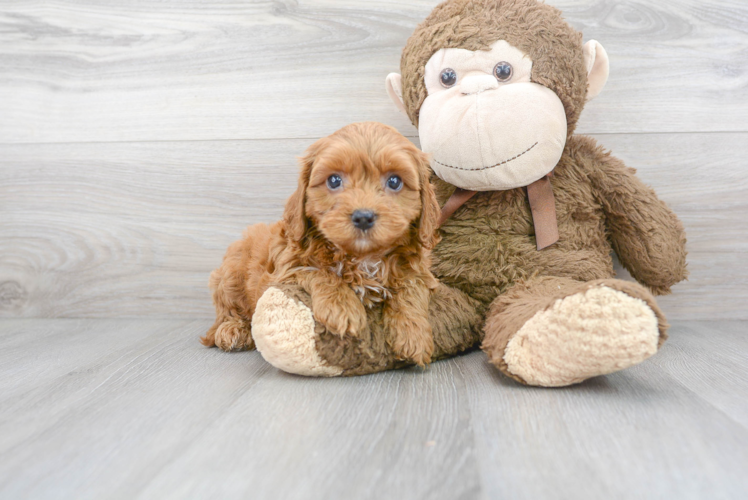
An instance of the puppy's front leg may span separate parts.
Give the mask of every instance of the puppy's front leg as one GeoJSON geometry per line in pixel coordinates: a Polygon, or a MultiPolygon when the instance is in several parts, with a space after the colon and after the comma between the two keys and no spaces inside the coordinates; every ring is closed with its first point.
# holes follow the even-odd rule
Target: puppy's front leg
{"type": "Polygon", "coordinates": [[[312,312],[316,319],[334,333],[341,336],[346,335],[357,336],[366,326],[367,322],[366,311],[363,305],[352,289],[335,274],[321,270],[310,273],[305,273],[299,280],[300,285],[310,294],[312,301],[312,312]]]}
{"type": "Polygon", "coordinates": [[[434,348],[432,329],[428,319],[428,309],[431,291],[423,282],[414,280],[399,287],[393,291],[393,296],[386,303],[384,309],[384,322],[387,334],[387,342],[398,357],[410,360],[421,366],[430,363],[434,348]]]}

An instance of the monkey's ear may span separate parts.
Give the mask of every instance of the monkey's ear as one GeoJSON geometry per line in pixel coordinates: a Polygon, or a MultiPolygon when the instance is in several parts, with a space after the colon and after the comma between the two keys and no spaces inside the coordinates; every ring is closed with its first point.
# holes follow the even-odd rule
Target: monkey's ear
{"type": "Polygon", "coordinates": [[[591,40],[584,44],[583,50],[584,60],[587,72],[588,80],[588,86],[586,100],[589,101],[595,98],[601,92],[607,81],[609,73],[609,60],[606,51],[600,43],[594,40],[591,40]]]}
{"type": "Polygon", "coordinates": [[[401,75],[396,73],[390,73],[386,79],[386,86],[388,94],[400,112],[407,116],[408,116],[407,110],[406,110],[402,96],[402,90],[401,75]]]}

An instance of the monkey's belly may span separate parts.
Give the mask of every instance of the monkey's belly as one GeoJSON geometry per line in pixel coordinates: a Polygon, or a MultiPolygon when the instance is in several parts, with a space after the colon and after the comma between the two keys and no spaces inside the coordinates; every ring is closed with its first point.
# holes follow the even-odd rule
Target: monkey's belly
{"type": "Polygon", "coordinates": [[[562,239],[554,245],[541,251],[536,250],[534,236],[507,232],[499,234],[464,228],[454,232],[445,229],[442,240],[434,250],[432,270],[438,279],[449,286],[457,288],[488,306],[496,296],[518,281],[535,276],[548,276],[567,277],[581,281],[614,277],[610,247],[604,240],[604,235],[592,242],[575,241],[562,231],[562,239]]]}

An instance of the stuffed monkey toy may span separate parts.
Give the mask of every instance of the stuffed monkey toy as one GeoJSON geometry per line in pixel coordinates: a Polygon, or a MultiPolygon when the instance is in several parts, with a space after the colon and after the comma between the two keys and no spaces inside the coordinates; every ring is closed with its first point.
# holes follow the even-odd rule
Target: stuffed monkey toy
{"type": "MultiPolygon", "coordinates": [[[[582,35],[565,22],[557,9],[535,0],[448,0],[438,5],[408,40],[402,54],[401,73],[387,76],[387,92],[418,129],[422,148],[431,155],[433,178],[442,207],[441,241],[434,250],[432,270],[441,283],[433,293],[429,313],[435,341],[434,360],[464,352],[479,343],[493,365],[519,383],[542,386],[565,386],[632,366],[655,354],[666,339],[668,325],[652,294],[668,294],[672,285],[686,278],[685,234],[681,222],[634,173],[589,137],[573,134],[584,104],[602,91],[608,75],[608,55],[595,40],[583,44],[582,35]],[[638,283],[616,280],[611,255],[613,250],[638,283]]],[[[269,288],[257,305],[251,332],[263,358],[284,371],[313,376],[357,375],[405,366],[388,347],[379,309],[369,310],[369,329],[357,338],[340,337],[325,330],[311,315],[310,298],[301,288],[287,285],[269,288]]]]}

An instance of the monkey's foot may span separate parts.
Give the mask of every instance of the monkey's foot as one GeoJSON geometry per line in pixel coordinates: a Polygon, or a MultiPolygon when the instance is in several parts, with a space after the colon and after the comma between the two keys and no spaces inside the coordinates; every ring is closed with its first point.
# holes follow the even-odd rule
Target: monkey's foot
{"type": "Polygon", "coordinates": [[[288,295],[278,288],[270,287],[258,301],[252,321],[252,331],[257,349],[268,363],[286,372],[306,376],[318,376],[327,377],[340,375],[344,369],[328,365],[319,355],[316,346],[315,322],[311,309],[288,295]]]}
{"type": "Polygon", "coordinates": [[[616,280],[603,280],[593,283],[575,283],[567,279],[547,278],[542,281],[512,291],[499,299],[488,319],[483,347],[493,363],[505,374],[525,384],[552,387],[571,385],[596,376],[615,372],[642,362],[655,353],[665,339],[667,324],[648,291],[636,283],[627,283],[616,280]],[[550,290],[556,292],[556,297],[547,295],[550,290]]]}
{"type": "Polygon", "coordinates": [[[591,377],[612,373],[642,362],[657,351],[660,335],[657,316],[645,301],[606,286],[597,286],[555,301],[551,307],[537,312],[511,337],[503,354],[504,369],[507,374],[530,385],[549,386],[564,386],[580,382],[591,377]]]}

